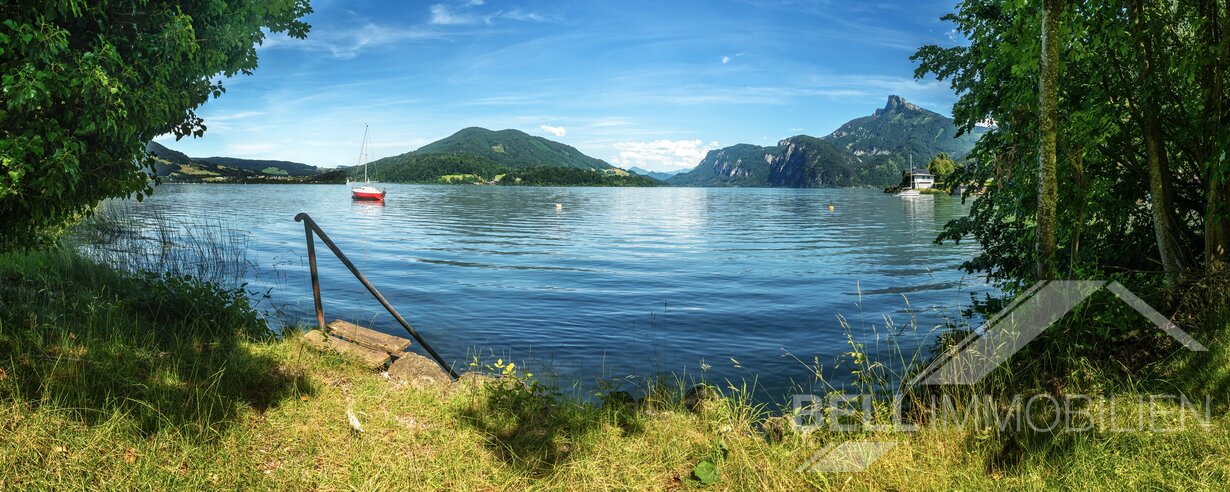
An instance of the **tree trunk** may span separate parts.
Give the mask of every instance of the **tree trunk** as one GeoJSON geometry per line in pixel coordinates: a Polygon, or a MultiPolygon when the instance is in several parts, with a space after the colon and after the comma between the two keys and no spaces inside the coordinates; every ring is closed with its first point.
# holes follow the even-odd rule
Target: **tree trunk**
{"type": "Polygon", "coordinates": [[[1151,204],[1156,240],[1162,265],[1168,282],[1173,283],[1189,267],[1187,256],[1180,243],[1181,232],[1175,212],[1172,187],[1173,176],[1170,170],[1165,148],[1165,142],[1155,109],[1148,109],[1151,105],[1146,105],[1144,126],[1146,158],[1149,167],[1151,204]]]}
{"type": "MultiPolygon", "coordinates": [[[[1227,116],[1228,106],[1225,93],[1225,72],[1230,61],[1230,19],[1222,19],[1216,0],[1200,0],[1198,9],[1204,18],[1203,37],[1211,56],[1206,56],[1202,76],[1202,84],[1205,90],[1205,113],[1209,120],[1210,147],[1205,164],[1204,180],[1206,184],[1205,237],[1205,268],[1211,271],[1220,270],[1230,259],[1230,165],[1225,154],[1228,146],[1226,134],[1230,120],[1227,116]]],[[[1225,10],[1230,17],[1230,0],[1225,0],[1225,10]]]]}
{"type": "Polygon", "coordinates": [[[1058,80],[1059,62],[1059,28],[1062,5],[1060,0],[1043,0],[1042,35],[1039,83],[1040,112],[1039,175],[1039,189],[1036,234],[1037,273],[1039,280],[1048,280],[1056,278],[1056,255],[1057,161],[1058,80]]]}
{"type": "Polygon", "coordinates": [[[1131,7],[1133,25],[1141,55],[1141,129],[1144,137],[1146,162],[1149,170],[1149,188],[1156,243],[1168,283],[1173,283],[1188,267],[1187,256],[1180,242],[1181,230],[1175,212],[1172,187],[1173,176],[1170,170],[1166,152],[1166,143],[1160,119],[1161,110],[1156,91],[1163,84],[1158,79],[1157,60],[1152,40],[1152,35],[1143,0],[1134,0],[1131,7]]]}

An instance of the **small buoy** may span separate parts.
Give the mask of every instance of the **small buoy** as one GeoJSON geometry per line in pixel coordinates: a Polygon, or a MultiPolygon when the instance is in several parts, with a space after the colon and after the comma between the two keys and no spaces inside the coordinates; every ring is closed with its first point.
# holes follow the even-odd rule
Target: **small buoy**
{"type": "Polygon", "coordinates": [[[555,206],[556,209],[559,210],[563,208],[563,205],[560,203],[556,203],[555,206]]]}
{"type": "Polygon", "coordinates": [[[827,208],[830,212],[835,211],[835,206],[831,204],[827,206],[827,208]]]}

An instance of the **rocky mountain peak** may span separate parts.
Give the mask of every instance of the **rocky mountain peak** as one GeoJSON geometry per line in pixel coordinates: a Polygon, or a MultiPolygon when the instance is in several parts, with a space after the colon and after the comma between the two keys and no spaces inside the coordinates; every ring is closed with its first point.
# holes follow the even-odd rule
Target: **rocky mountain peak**
{"type": "Polygon", "coordinates": [[[922,110],[922,108],[907,101],[902,97],[895,95],[889,95],[886,106],[882,109],[876,110],[874,114],[877,116],[888,112],[908,110],[913,110],[917,111],[922,110]]]}

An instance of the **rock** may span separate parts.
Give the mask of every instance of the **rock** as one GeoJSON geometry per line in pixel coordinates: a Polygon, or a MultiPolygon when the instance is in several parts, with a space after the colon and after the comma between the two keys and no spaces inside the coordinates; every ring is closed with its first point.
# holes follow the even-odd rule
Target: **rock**
{"type": "Polygon", "coordinates": [[[784,441],[786,437],[794,433],[794,428],[793,423],[789,417],[781,416],[777,416],[763,420],[762,427],[766,440],[771,443],[780,443],[784,441]]]}
{"type": "Polygon", "coordinates": [[[484,387],[488,383],[496,380],[499,378],[476,371],[463,373],[455,383],[456,385],[474,388],[484,387]]]}
{"type": "Polygon", "coordinates": [[[707,403],[716,401],[721,398],[721,394],[712,386],[705,384],[699,384],[688,390],[684,397],[684,404],[691,412],[700,412],[707,403]]]}
{"type": "Polygon", "coordinates": [[[637,404],[637,400],[629,393],[625,391],[612,391],[603,397],[603,407],[609,406],[615,408],[629,408],[634,406],[637,404]]]}
{"type": "Polygon", "coordinates": [[[417,387],[443,385],[450,383],[452,378],[431,359],[414,353],[404,352],[393,362],[388,371],[390,377],[417,387]]]}

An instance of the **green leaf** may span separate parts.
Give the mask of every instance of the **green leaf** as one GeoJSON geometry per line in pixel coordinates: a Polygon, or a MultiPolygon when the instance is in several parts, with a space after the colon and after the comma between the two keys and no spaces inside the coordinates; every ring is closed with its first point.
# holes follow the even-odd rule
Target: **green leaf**
{"type": "Polygon", "coordinates": [[[711,461],[707,460],[703,460],[694,467],[693,473],[693,477],[702,484],[707,485],[712,484],[718,481],[718,475],[717,466],[711,461]]]}

